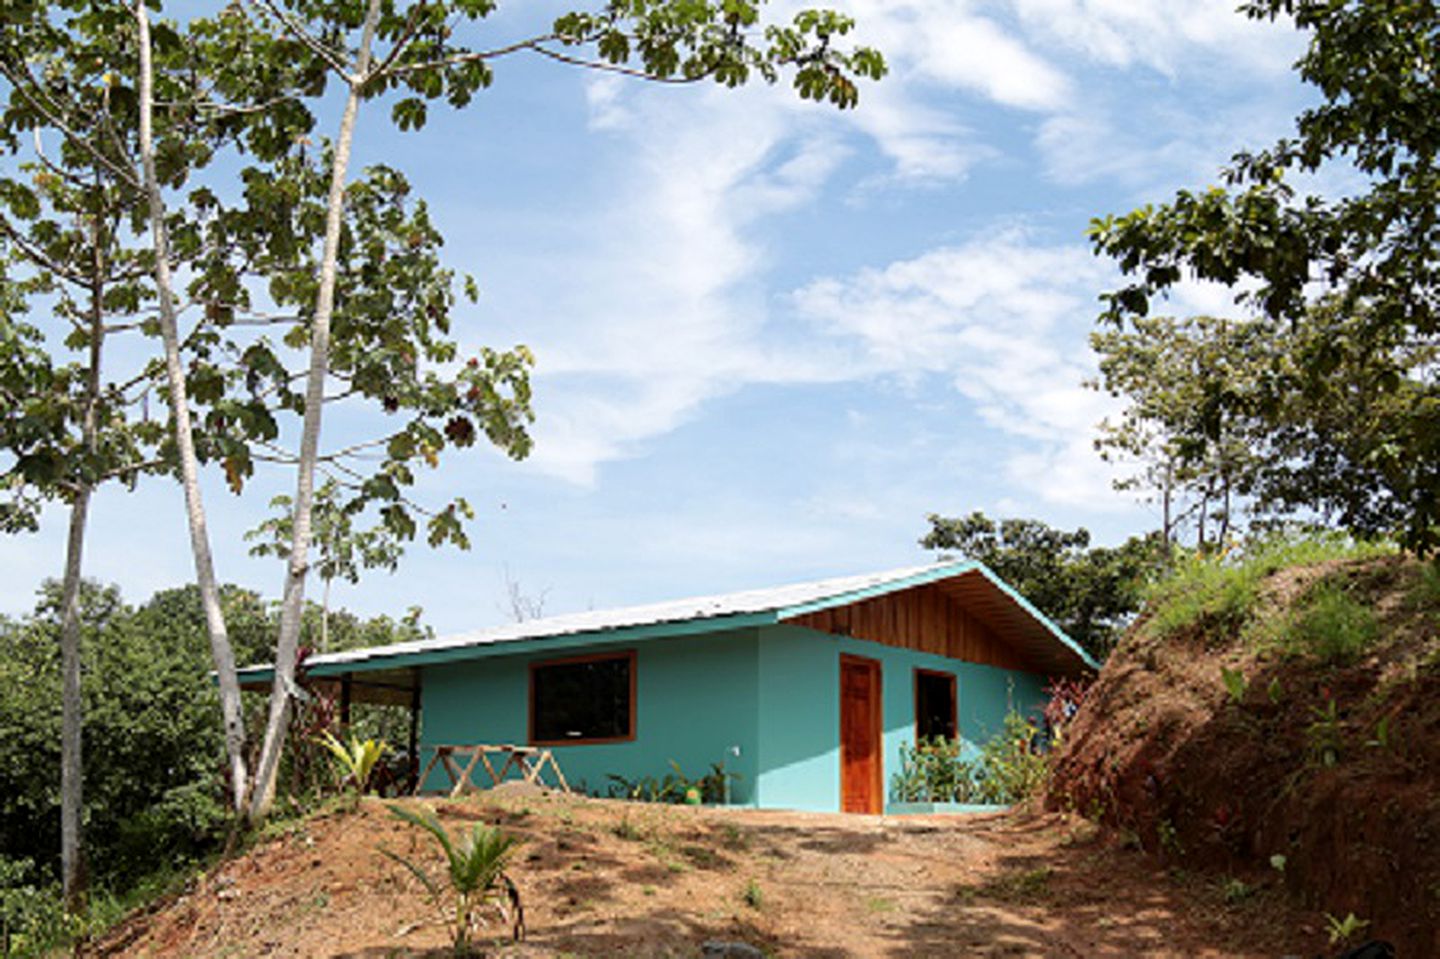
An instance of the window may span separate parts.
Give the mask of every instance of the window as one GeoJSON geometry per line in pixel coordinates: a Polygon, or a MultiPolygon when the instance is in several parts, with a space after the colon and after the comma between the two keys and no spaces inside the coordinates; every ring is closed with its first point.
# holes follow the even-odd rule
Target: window
{"type": "Polygon", "coordinates": [[[920,669],[915,669],[914,680],[917,741],[939,737],[954,740],[957,736],[957,714],[956,677],[952,674],[920,669]]]}
{"type": "Polygon", "coordinates": [[[635,653],[627,652],[533,663],[530,670],[530,741],[535,744],[558,745],[633,740],[634,734],[635,698],[635,653]]]}

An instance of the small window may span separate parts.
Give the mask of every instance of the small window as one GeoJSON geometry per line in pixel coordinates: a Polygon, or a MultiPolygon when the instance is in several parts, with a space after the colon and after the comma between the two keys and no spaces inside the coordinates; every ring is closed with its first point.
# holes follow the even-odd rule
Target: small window
{"type": "Polygon", "coordinates": [[[634,738],[635,658],[633,651],[617,654],[585,657],[536,663],[531,665],[530,712],[530,739],[532,743],[556,745],[630,740],[634,738]]]}
{"type": "Polygon", "coordinates": [[[916,736],[918,741],[940,737],[954,740],[957,736],[956,678],[953,674],[916,669],[915,676],[916,736]]]}

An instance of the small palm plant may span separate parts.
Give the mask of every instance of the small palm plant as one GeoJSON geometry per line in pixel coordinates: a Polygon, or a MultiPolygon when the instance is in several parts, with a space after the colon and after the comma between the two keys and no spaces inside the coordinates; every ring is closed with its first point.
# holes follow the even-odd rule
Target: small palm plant
{"type": "Polygon", "coordinates": [[[436,839],[445,856],[447,868],[444,883],[435,881],[415,863],[382,847],[382,854],[404,866],[419,880],[441,912],[444,922],[452,923],[453,941],[456,956],[470,955],[472,932],[484,909],[491,906],[499,912],[502,920],[510,922],[512,939],[522,941],[525,932],[523,909],[518,889],[504,870],[520,838],[476,822],[470,832],[453,839],[430,810],[413,811],[398,805],[389,805],[389,809],[397,818],[427,831],[436,839]],[[445,904],[447,884],[450,902],[445,904]]]}
{"type": "Polygon", "coordinates": [[[352,734],[348,743],[343,743],[328,731],[324,731],[317,739],[339,762],[344,774],[341,784],[348,782],[353,784],[355,801],[357,805],[361,796],[366,792],[375,769],[387,748],[386,742],[369,739],[362,741],[352,734]]]}

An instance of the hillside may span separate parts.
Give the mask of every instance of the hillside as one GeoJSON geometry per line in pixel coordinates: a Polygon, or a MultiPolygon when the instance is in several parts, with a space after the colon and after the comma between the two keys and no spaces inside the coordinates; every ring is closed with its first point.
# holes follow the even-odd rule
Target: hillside
{"type": "MultiPolygon", "coordinates": [[[[1090,824],[1060,814],[906,819],[640,805],[604,800],[500,793],[435,804],[451,829],[479,818],[502,825],[525,840],[513,873],[524,897],[530,936],[518,946],[491,939],[490,956],[698,956],[705,941],[747,942],[775,956],[1174,956],[1257,957],[1319,949],[1324,940],[1321,919],[1263,895],[1232,905],[1214,883],[1172,877],[1145,856],[1107,840],[1090,824]]],[[[308,956],[387,957],[446,955],[444,932],[413,878],[377,851],[380,845],[407,855],[436,856],[434,847],[373,800],[357,811],[315,817],[214,870],[179,895],[120,926],[88,953],[97,956],[308,956]]]]}
{"type": "Polygon", "coordinates": [[[1397,556],[1374,556],[1288,566],[1283,560],[1195,567],[1172,582],[1115,651],[1078,714],[1059,757],[1048,803],[1054,809],[1074,809],[1107,823],[1175,869],[1201,871],[1233,881],[1235,894],[1281,884],[1319,912],[1367,921],[1357,938],[1387,938],[1403,956],[1440,956],[1440,680],[1440,571],[1397,556]]]}

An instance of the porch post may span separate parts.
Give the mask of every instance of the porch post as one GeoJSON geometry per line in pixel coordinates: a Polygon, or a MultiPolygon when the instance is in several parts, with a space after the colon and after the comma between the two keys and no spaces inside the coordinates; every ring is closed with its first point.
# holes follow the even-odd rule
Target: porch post
{"type": "Polygon", "coordinates": [[[343,729],[348,733],[351,719],[351,712],[352,674],[346,672],[341,679],[340,723],[343,729]]]}
{"type": "Polygon", "coordinates": [[[419,668],[413,671],[413,687],[411,692],[408,752],[410,763],[409,776],[410,780],[408,792],[413,794],[419,785],[418,778],[420,766],[418,752],[418,729],[420,717],[421,695],[421,676],[419,668]]]}

